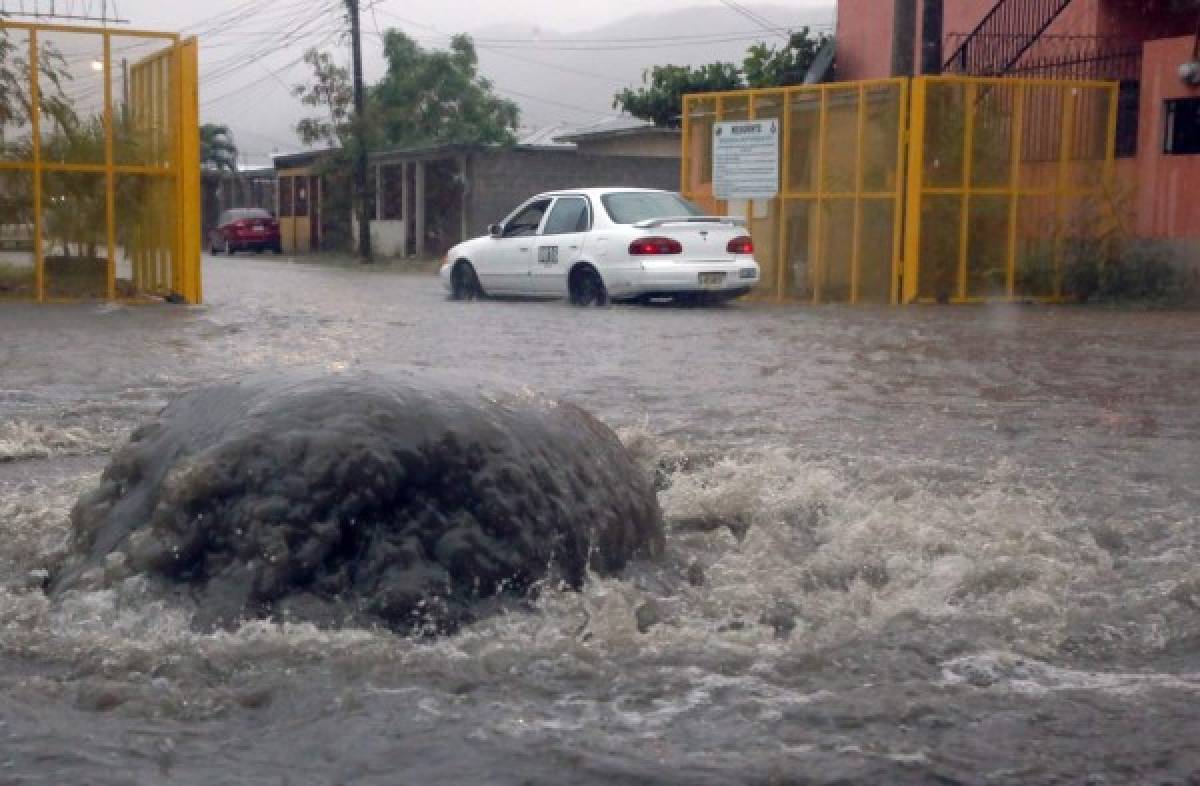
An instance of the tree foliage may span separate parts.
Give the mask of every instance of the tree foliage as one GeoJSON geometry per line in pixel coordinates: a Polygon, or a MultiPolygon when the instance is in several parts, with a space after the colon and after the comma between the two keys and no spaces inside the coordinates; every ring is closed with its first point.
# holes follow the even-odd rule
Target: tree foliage
{"type": "Polygon", "coordinates": [[[436,143],[512,144],[519,117],[516,104],[494,95],[492,83],[478,73],[478,57],[471,37],[464,35],[454,36],[448,50],[426,50],[402,32],[392,29],[384,35],[384,52],[387,63],[386,75],[371,89],[372,109],[378,113],[380,130],[387,144],[408,145],[436,143]]]}
{"type": "MultiPolygon", "coordinates": [[[[32,78],[28,45],[23,46],[13,40],[7,29],[0,27],[0,148],[4,146],[6,129],[25,127],[31,122],[33,112],[31,85],[32,78]]],[[[63,90],[63,84],[71,79],[66,60],[51,42],[40,43],[38,52],[39,102],[42,115],[59,128],[68,127],[77,121],[75,113],[63,90]]]]}
{"type": "Polygon", "coordinates": [[[761,42],[751,46],[743,63],[743,75],[747,87],[756,88],[801,84],[821,48],[829,40],[827,35],[811,35],[809,28],[805,27],[799,31],[791,33],[787,45],[777,48],[761,42]]]}
{"type": "MultiPolygon", "coordinates": [[[[492,84],[479,74],[477,53],[469,36],[455,36],[448,50],[426,50],[401,31],[389,30],[384,35],[385,74],[368,92],[368,126],[362,130],[367,142],[398,146],[447,143],[512,144],[520,113],[516,105],[495,95],[492,84]]],[[[319,114],[302,119],[296,129],[303,144],[348,150],[356,143],[352,84],[347,69],[337,65],[329,54],[311,49],[304,57],[311,69],[310,81],[292,90],[306,106],[319,110],[319,114]]]]}
{"type": "Polygon", "coordinates": [[[643,86],[635,89],[625,88],[614,96],[613,106],[660,126],[674,127],[679,125],[682,111],[682,95],[690,93],[715,92],[745,88],[775,87],[801,83],[819,51],[829,38],[824,34],[814,34],[806,27],[791,34],[786,46],[776,47],[760,43],[749,48],[741,66],[719,62],[696,67],[670,65],[653,67],[643,74],[643,86]]]}
{"type": "Polygon", "coordinates": [[[744,86],[740,69],[735,64],[718,62],[694,68],[674,65],[656,66],[643,75],[643,81],[649,81],[649,87],[642,87],[635,90],[626,88],[615,96],[613,106],[619,106],[631,115],[653,122],[657,126],[678,126],[682,107],[682,95],[690,93],[714,92],[737,89],[744,86]]]}
{"type": "Polygon", "coordinates": [[[336,64],[330,54],[312,48],[305,53],[304,61],[312,71],[311,82],[293,87],[293,93],[306,106],[316,109],[319,114],[301,119],[296,127],[297,134],[306,146],[345,147],[349,145],[353,131],[353,90],[348,70],[336,64]]]}
{"type": "Polygon", "coordinates": [[[224,171],[232,173],[236,172],[237,168],[238,151],[231,131],[226,125],[212,124],[203,124],[200,128],[200,157],[202,169],[219,172],[224,171]]]}

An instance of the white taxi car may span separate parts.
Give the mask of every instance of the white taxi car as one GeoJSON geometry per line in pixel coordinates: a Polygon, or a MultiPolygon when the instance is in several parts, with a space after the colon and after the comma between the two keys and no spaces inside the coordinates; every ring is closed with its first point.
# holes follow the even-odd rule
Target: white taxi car
{"type": "Polygon", "coordinates": [[[725,300],[746,294],[759,281],[760,269],[754,258],[752,241],[741,218],[705,216],[698,208],[673,192],[628,188],[594,188],[541,193],[522,204],[503,221],[489,227],[489,234],[451,247],[439,272],[444,285],[454,299],[472,299],[483,295],[564,298],[580,305],[601,305],[608,301],[633,301],[661,297],[725,300]]]}

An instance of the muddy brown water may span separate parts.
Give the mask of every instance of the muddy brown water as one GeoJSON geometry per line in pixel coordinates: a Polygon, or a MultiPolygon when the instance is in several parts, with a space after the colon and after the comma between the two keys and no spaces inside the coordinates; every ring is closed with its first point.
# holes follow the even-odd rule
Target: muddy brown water
{"type": "Polygon", "coordinates": [[[623,307],[583,310],[556,303],[448,302],[433,277],[242,257],[206,259],[206,306],[0,306],[0,784],[786,783],[1200,783],[1200,314],[1033,307],[872,309],[736,306],[714,309],[623,307]],[[390,364],[490,375],[581,404],[611,425],[661,483],[671,558],[616,579],[592,579],[581,594],[548,587],[534,604],[435,641],[379,632],[249,623],[227,633],[193,633],[187,608],[150,595],[136,582],[51,603],[37,587],[38,574],[62,555],[73,499],[93,484],[113,448],[175,393],[218,378],[300,365],[337,369],[390,364]]]}

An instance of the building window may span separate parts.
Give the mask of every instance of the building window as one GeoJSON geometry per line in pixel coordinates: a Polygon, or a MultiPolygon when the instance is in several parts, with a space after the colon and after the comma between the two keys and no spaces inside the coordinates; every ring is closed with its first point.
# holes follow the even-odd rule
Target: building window
{"type": "Polygon", "coordinates": [[[1127,158],[1136,156],[1138,141],[1138,132],[1140,105],[1140,83],[1136,81],[1122,81],[1119,88],[1118,99],[1118,110],[1116,140],[1116,157],[1127,158]]]}
{"type": "Polygon", "coordinates": [[[1185,155],[1200,154],[1200,98],[1171,99],[1165,102],[1166,118],[1163,153],[1169,155],[1185,155]]]}

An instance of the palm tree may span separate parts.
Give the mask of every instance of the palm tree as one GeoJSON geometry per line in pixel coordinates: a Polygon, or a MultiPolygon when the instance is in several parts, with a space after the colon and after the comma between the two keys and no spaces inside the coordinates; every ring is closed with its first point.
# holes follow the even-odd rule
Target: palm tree
{"type": "Polygon", "coordinates": [[[202,169],[236,173],[237,167],[238,151],[233,139],[233,134],[227,126],[218,124],[203,124],[200,128],[200,160],[202,169]]]}

